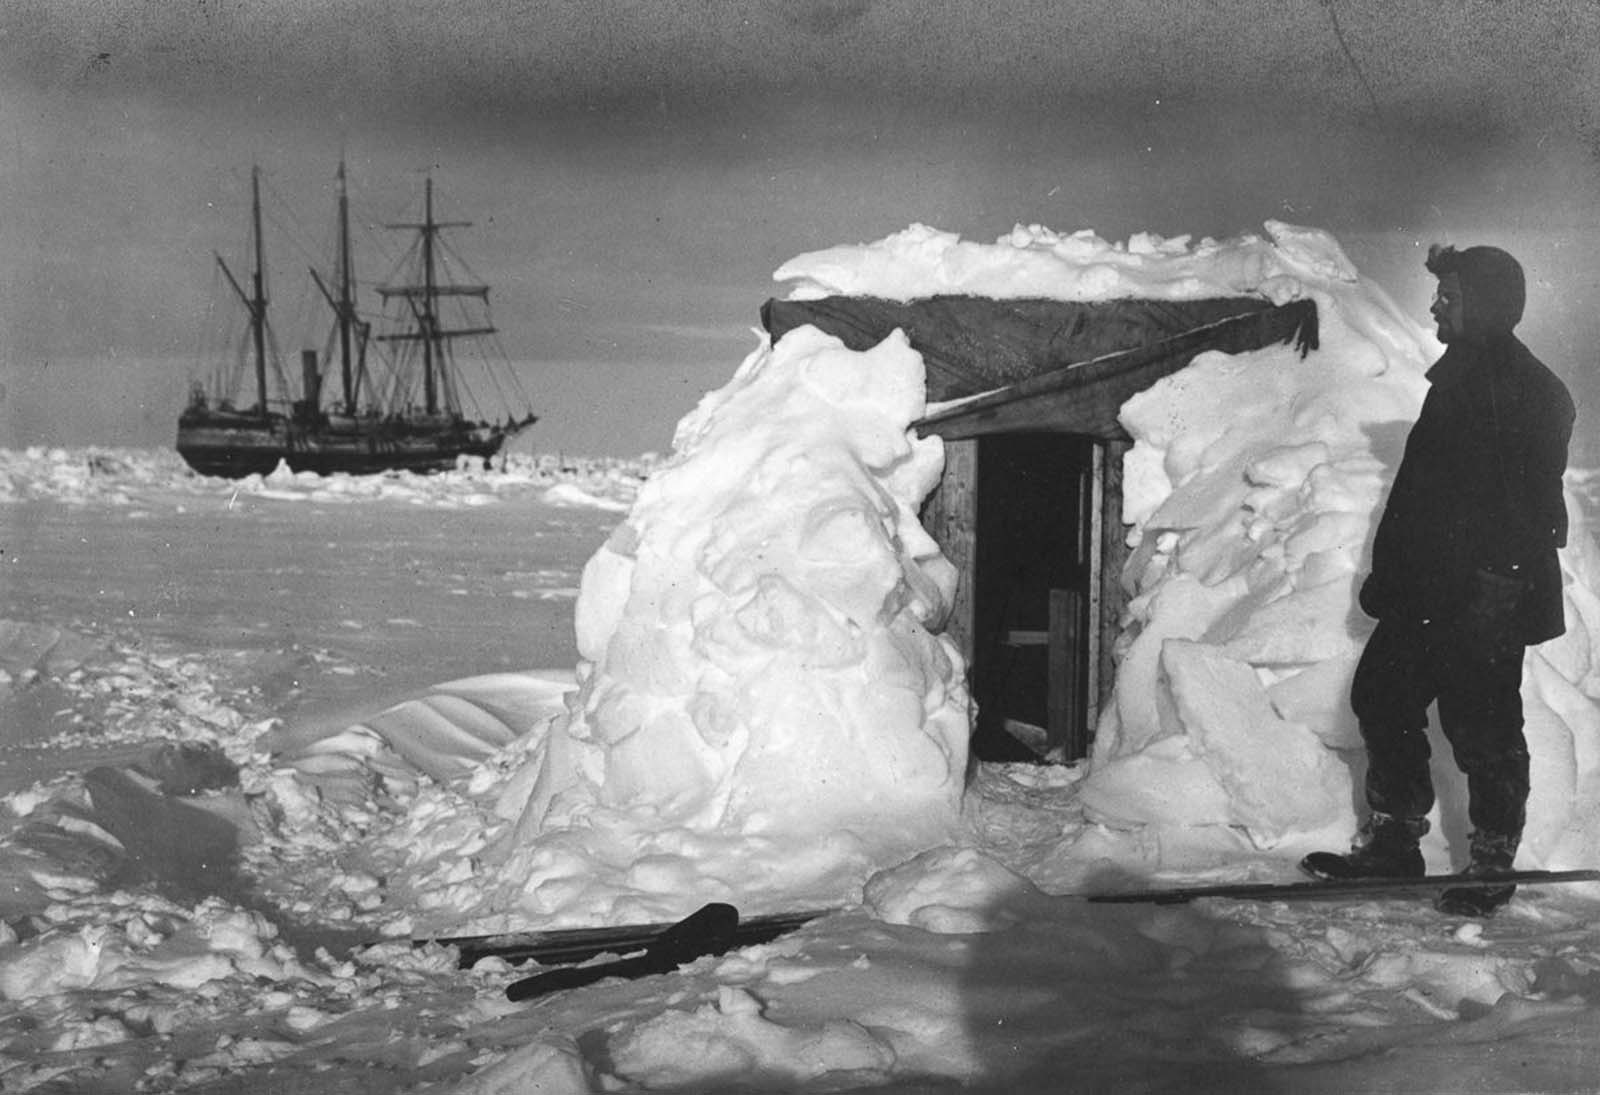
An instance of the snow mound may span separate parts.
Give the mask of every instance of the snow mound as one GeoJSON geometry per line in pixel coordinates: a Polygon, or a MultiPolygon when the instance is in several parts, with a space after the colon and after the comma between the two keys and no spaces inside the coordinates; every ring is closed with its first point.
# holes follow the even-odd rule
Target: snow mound
{"type": "Polygon", "coordinates": [[[679,426],[674,457],[645,484],[629,516],[586,567],[576,614],[580,690],[534,751],[538,773],[498,873],[518,880],[511,905],[539,917],[639,889],[670,906],[710,889],[742,896],[819,884],[850,892],[872,868],[942,840],[958,819],[970,712],[961,660],[949,641],[930,632],[948,610],[955,574],[914,516],[943,466],[941,442],[914,438],[907,426],[924,412],[921,359],[898,337],[861,356],[812,329],[753,353],[726,387],[710,395],[679,426]]]}

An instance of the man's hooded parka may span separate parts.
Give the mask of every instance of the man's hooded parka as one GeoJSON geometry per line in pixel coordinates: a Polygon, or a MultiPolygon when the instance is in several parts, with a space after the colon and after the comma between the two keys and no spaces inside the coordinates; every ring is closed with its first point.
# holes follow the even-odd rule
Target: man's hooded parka
{"type": "Polygon", "coordinates": [[[1372,547],[1372,571],[1361,592],[1361,608],[1376,618],[1448,626],[1466,613],[1482,587],[1481,573],[1517,580],[1519,587],[1506,638],[1532,645],[1564,632],[1563,598],[1557,548],[1565,545],[1568,526],[1562,482],[1576,410],[1564,384],[1511,333],[1523,312],[1525,292],[1521,268],[1511,256],[1495,248],[1476,247],[1430,256],[1429,268],[1436,273],[1456,272],[1462,287],[1464,329],[1427,373],[1430,389],[1411,433],[1372,547]]]}

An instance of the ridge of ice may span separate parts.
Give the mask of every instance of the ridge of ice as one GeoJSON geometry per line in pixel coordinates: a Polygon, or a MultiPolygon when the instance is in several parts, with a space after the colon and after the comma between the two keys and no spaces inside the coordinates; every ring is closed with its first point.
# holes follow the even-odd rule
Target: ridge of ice
{"type": "Polygon", "coordinates": [[[538,490],[547,504],[624,511],[658,459],[653,453],[630,459],[508,452],[485,469],[481,461],[463,457],[455,469],[431,474],[396,471],[370,475],[295,473],[282,463],[269,474],[227,479],[197,475],[174,450],[107,447],[32,446],[25,449],[0,449],[0,505],[44,498],[70,504],[100,503],[130,505],[158,494],[261,498],[275,501],[356,504],[368,501],[396,501],[447,508],[484,505],[538,490]]]}

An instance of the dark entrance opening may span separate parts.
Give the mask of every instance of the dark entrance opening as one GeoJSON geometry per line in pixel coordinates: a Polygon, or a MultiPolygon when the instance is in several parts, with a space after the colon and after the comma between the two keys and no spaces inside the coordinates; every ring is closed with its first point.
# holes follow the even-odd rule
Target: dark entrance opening
{"type": "Polygon", "coordinates": [[[971,749],[982,760],[1078,759],[1087,753],[1088,737],[1091,623],[1094,444],[1089,438],[1065,434],[1029,433],[985,436],[979,439],[971,682],[979,713],[971,749]]]}

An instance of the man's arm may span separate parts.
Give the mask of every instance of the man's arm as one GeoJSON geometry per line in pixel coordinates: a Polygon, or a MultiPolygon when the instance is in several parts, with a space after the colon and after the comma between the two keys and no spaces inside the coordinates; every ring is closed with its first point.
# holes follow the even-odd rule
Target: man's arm
{"type": "Polygon", "coordinates": [[[1545,543],[1564,548],[1568,535],[1568,517],[1565,503],[1563,479],[1567,467],[1569,446],[1575,420],[1575,407],[1564,387],[1556,382],[1540,414],[1536,416],[1525,431],[1524,488],[1529,505],[1529,515],[1533,533],[1545,543]]]}

